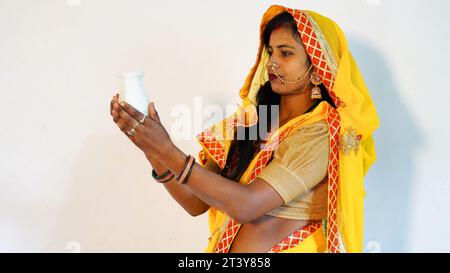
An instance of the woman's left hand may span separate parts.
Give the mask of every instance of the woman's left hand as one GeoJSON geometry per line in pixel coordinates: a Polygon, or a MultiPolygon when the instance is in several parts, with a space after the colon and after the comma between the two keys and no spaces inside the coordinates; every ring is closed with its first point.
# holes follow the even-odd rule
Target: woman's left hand
{"type": "Polygon", "coordinates": [[[123,101],[123,105],[119,104],[117,96],[112,100],[112,113],[113,119],[120,129],[139,149],[143,151],[146,156],[150,156],[157,158],[167,153],[173,147],[173,143],[171,140],[169,135],[161,122],[153,102],[148,105],[148,111],[149,115],[148,117],[141,113],[129,104],[123,101]]]}

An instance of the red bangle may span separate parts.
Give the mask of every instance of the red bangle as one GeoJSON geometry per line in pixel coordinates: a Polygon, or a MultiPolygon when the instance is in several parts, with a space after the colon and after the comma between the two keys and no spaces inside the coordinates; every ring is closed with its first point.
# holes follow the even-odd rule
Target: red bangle
{"type": "Polygon", "coordinates": [[[192,171],[193,167],[195,164],[195,159],[193,156],[189,155],[186,159],[184,166],[179,176],[177,178],[176,176],[177,183],[181,184],[185,184],[192,171]]]}

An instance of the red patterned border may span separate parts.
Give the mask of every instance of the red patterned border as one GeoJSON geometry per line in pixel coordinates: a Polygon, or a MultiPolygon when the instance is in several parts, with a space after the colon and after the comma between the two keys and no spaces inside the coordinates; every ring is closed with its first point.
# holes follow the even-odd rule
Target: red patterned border
{"type": "MultiPolygon", "coordinates": [[[[277,253],[291,248],[299,245],[301,242],[312,234],[322,226],[322,222],[315,222],[299,229],[295,231],[280,242],[271,248],[267,253],[277,253]]],[[[225,232],[223,238],[219,243],[217,248],[216,253],[228,253],[234,238],[240,228],[240,224],[235,220],[231,219],[225,232]]]]}
{"type": "MultiPolygon", "coordinates": [[[[329,132],[330,150],[328,168],[328,198],[327,233],[327,248],[329,253],[340,253],[338,230],[337,225],[337,195],[339,176],[339,155],[338,144],[340,128],[340,118],[336,109],[328,105],[327,114],[328,114],[327,121],[329,132]]],[[[265,147],[260,156],[251,173],[249,183],[251,183],[262,170],[269,160],[273,150],[275,150],[276,146],[288,135],[289,131],[297,125],[297,123],[284,130],[280,133],[279,137],[265,147]]],[[[226,229],[218,243],[216,250],[217,253],[227,253],[231,244],[241,225],[235,220],[231,218],[230,219],[226,229]]]]}
{"type": "MultiPolygon", "coordinates": [[[[226,154],[225,147],[222,146],[218,140],[214,137],[209,129],[202,132],[198,135],[196,137],[199,142],[207,149],[213,158],[216,163],[223,169],[226,163],[226,157],[225,159],[226,154]]],[[[202,161],[202,163],[206,163],[205,160],[205,156],[204,152],[200,152],[199,156],[202,161]]]]}
{"type": "Polygon", "coordinates": [[[318,73],[321,77],[323,83],[327,89],[332,99],[336,106],[340,106],[342,102],[336,95],[333,90],[335,79],[330,67],[327,63],[323,49],[322,49],[311,23],[305,13],[299,10],[287,8],[285,9],[292,15],[297,23],[297,27],[302,40],[306,50],[312,62],[318,73]]]}
{"type": "MultiPolygon", "coordinates": [[[[339,167],[339,155],[338,148],[340,129],[340,118],[338,112],[333,108],[329,106],[327,121],[330,133],[330,154],[328,170],[329,179],[328,180],[328,199],[327,244],[328,252],[335,253],[340,252],[339,243],[339,238],[337,224],[337,192],[339,177],[338,169],[339,167]]],[[[330,67],[327,63],[325,56],[311,23],[305,13],[301,11],[287,8],[286,10],[292,15],[297,23],[298,30],[306,50],[313,64],[317,70],[334,103],[338,107],[342,104],[341,100],[337,97],[333,90],[335,80],[330,67]]]]}
{"type": "MultiPolygon", "coordinates": [[[[337,220],[337,201],[339,174],[339,154],[338,145],[341,126],[339,113],[332,107],[328,105],[328,111],[327,122],[330,134],[330,152],[328,170],[328,205],[327,228],[327,248],[329,253],[340,253],[339,238],[337,220]]],[[[302,11],[287,8],[286,10],[292,15],[297,23],[298,30],[307,52],[311,59],[314,66],[317,70],[334,103],[338,107],[342,104],[341,100],[337,97],[333,90],[335,80],[314,30],[306,15],[302,11]]],[[[239,223],[231,218],[218,244],[216,252],[223,253],[228,252],[230,246],[240,227],[239,223]]],[[[267,163],[275,147],[273,146],[264,149],[255,166],[250,175],[250,182],[254,180],[267,163]]],[[[278,136],[278,141],[274,141],[271,145],[277,145],[290,132],[288,128],[278,136]]]]}
{"type": "Polygon", "coordinates": [[[328,205],[327,228],[327,248],[329,253],[340,253],[339,242],[339,238],[337,222],[337,204],[338,192],[339,170],[339,151],[338,147],[340,127],[340,118],[337,110],[330,106],[329,107],[327,121],[330,135],[329,139],[330,141],[330,149],[328,171],[328,205]]]}
{"type": "Polygon", "coordinates": [[[313,223],[302,228],[296,231],[287,237],[268,251],[268,253],[277,253],[291,248],[297,246],[305,239],[321,227],[322,223],[320,222],[316,222],[318,223],[313,223]]]}

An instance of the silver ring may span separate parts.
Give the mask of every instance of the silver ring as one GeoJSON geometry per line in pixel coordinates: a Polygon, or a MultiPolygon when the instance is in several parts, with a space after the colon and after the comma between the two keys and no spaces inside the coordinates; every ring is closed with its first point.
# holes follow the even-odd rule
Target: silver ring
{"type": "Polygon", "coordinates": [[[145,119],[145,117],[147,116],[143,115],[142,119],[138,121],[140,125],[141,123],[143,126],[145,119]]]}
{"type": "Polygon", "coordinates": [[[132,131],[127,131],[127,133],[131,136],[134,134],[135,130],[135,128],[139,125],[141,124],[139,122],[135,124],[131,130],[132,131]]]}

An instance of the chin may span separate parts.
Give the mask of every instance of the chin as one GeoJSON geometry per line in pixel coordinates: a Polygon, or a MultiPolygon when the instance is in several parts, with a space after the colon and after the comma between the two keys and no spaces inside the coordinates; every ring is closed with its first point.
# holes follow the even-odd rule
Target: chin
{"type": "Polygon", "coordinates": [[[271,83],[271,87],[272,91],[278,95],[285,95],[290,93],[292,91],[290,90],[289,90],[277,83],[271,83]]]}
{"type": "Polygon", "coordinates": [[[277,83],[272,83],[271,81],[271,88],[273,92],[279,95],[282,95],[283,91],[281,89],[281,85],[277,83]]]}

